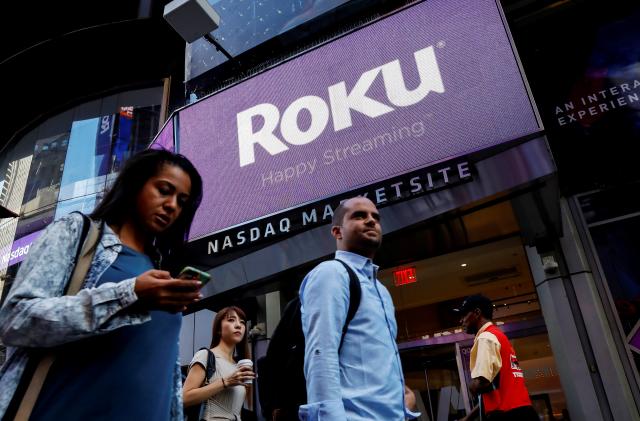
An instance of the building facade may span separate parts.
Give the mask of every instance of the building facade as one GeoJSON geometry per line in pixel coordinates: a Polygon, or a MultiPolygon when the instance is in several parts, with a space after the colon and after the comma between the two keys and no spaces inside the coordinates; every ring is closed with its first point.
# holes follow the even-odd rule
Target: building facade
{"type": "Polygon", "coordinates": [[[184,315],[180,356],[186,365],[197,348],[208,345],[214,311],[231,304],[240,305],[250,317],[254,358],[263,354],[285,304],[294,296],[305,274],[335,250],[328,223],[339,200],[360,194],[370,197],[382,212],[384,243],[376,258],[380,278],[393,296],[398,324],[398,341],[407,384],[415,391],[423,420],[458,419],[470,409],[468,359],[472,338],[464,334],[451,310],[466,294],[483,293],[496,303],[495,319],[515,345],[534,406],[543,420],[631,420],[639,418],[640,284],[637,267],[640,203],[633,145],[639,134],[640,54],[640,7],[620,1],[599,4],[583,1],[430,1],[403,3],[380,1],[276,2],[266,1],[212,1],[223,22],[212,34],[233,58],[229,59],[203,38],[185,47],[183,75],[175,68],[143,86],[125,87],[41,119],[7,143],[0,157],[4,178],[0,202],[21,217],[3,220],[1,243],[7,276],[15,273],[37,233],[52,220],[75,209],[90,211],[127,155],[150,144],[175,150],[191,158],[205,179],[205,197],[191,232],[191,263],[210,272],[214,280],[203,289],[205,298],[184,315]],[[171,88],[184,75],[185,89],[171,88]]]}

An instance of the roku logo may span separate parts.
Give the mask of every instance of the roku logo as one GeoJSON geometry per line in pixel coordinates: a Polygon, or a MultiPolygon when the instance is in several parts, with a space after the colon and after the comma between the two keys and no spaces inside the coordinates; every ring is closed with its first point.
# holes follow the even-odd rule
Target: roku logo
{"type": "Polygon", "coordinates": [[[289,145],[305,145],[315,140],[325,129],[331,116],[335,132],[351,127],[352,123],[351,111],[354,110],[371,118],[375,118],[394,111],[394,107],[406,107],[416,104],[426,97],[430,91],[441,93],[445,91],[436,59],[433,46],[429,46],[414,53],[420,81],[419,85],[411,91],[406,88],[399,59],[392,61],[363,73],[349,93],[344,81],[328,87],[329,104],[319,96],[304,96],[291,103],[281,116],[278,108],[273,104],[265,103],[254,106],[237,114],[240,167],[255,163],[254,145],[258,144],[270,154],[275,155],[289,149],[289,145]],[[366,96],[368,91],[380,72],[382,73],[387,98],[390,104],[386,104],[366,96]],[[311,116],[310,126],[303,131],[298,125],[298,114],[305,109],[311,116]],[[258,128],[254,127],[254,117],[262,117],[264,124],[258,128]],[[274,132],[280,124],[281,139],[274,132]]]}

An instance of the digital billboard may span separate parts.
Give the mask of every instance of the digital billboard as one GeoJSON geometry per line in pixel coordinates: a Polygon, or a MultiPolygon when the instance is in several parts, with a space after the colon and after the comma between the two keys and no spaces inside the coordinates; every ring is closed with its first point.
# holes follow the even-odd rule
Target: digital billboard
{"type": "MultiPolygon", "coordinates": [[[[422,168],[529,135],[542,129],[530,98],[498,2],[491,0],[430,0],[408,7],[229,87],[179,111],[178,116],[178,151],[192,160],[204,178],[204,198],[192,226],[191,238],[195,239],[272,214],[354,190],[422,168]]],[[[158,138],[166,139],[169,125],[158,138]]]]}

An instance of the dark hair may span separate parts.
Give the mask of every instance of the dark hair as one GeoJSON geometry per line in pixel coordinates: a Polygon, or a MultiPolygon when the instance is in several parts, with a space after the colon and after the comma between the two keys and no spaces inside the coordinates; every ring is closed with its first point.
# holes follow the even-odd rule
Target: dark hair
{"type": "MultiPolygon", "coordinates": [[[[235,306],[230,306],[224,308],[217,312],[212,328],[212,339],[210,348],[217,346],[221,340],[222,321],[227,317],[230,312],[235,312],[240,319],[246,321],[246,316],[243,310],[235,306]]],[[[236,346],[236,356],[237,360],[248,358],[250,358],[247,329],[242,339],[236,346]]]]}
{"type": "Polygon", "coordinates": [[[340,202],[340,203],[333,213],[332,222],[332,226],[341,226],[343,222],[344,217],[347,211],[347,207],[346,209],[345,204],[350,199],[346,199],[346,200],[340,202]]]}
{"type": "Polygon", "coordinates": [[[182,155],[161,149],[147,149],[129,158],[120,172],[113,185],[93,212],[91,217],[117,226],[123,224],[131,214],[131,210],[136,208],[136,202],[138,195],[147,181],[158,173],[165,164],[179,167],[189,175],[191,184],[191,189],[188,201],[184,204],[181,214],[177,219],[167,230],[156,237],[154,245],[161,258],[170,259],[175,258],[174,249],[181,246],[186,242],[195,213],[202,199],[202,180],[197,170],[189,160],[182,155]]]}

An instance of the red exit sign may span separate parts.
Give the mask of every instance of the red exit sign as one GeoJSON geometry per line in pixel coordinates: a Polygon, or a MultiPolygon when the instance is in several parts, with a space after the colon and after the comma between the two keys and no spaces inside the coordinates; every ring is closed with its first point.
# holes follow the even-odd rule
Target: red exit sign
{"type": "Polygon", "coordinates": [[[410,268],[406,268],[397,270],[393,272],[394,281],[394,285],[397,287],[403,285],[417,282],[415,266],[410,268]]]}

